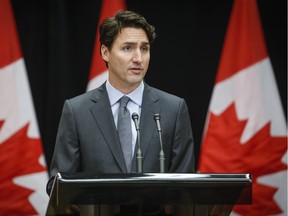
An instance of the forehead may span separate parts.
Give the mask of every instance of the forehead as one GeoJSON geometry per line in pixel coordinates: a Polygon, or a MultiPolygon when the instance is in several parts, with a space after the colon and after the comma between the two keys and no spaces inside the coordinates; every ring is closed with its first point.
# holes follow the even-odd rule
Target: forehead
{"type": "Polygon", "coordinates": [[[122,28],[120,32],[117,35],[115,39],[115,43],[149,43],[148,38],[146,32],[142,29],[141,28],[125,27],[126,28],[122,28]]]}

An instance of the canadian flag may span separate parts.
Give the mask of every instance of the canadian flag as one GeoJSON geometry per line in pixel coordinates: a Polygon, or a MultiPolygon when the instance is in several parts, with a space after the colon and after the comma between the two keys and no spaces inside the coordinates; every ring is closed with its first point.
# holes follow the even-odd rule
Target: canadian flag
{"type": "Polygon", "coordinates": [[[100,24],[104,19],[115,15],[115,13],[122,9],[126,9],[126,5],[125,0],[103,0],[102,3],[99,19],[96,36],[93,54],[88,83],[86,92],[87,91],[89,91],[101,85],[108,77],[108,72],[105,64],[100,54],[99,26],[100,24]]]}
{"type": "Polygon", "coordinates": [[[28,79],[18,37],[10,0],[1,0],[0,3],[0,174],[0,215],[44,215],[48,204],[48,197],[45,190],[48,179],[48,174],[45,159],[43,154],[42,143],[40,136],[28,79]]]}
{"type": "Polygon", "coordinates": [[[235,205],[231,215],[242,215],[253,216],[276,215],[287,216],[287,125],[271,63],[267,51],[256,0],[234,0],[233,6],[219,65],[215,84],[207,116],[199,158],[198,171],[202,173],[250,173],[252,177],[252,205],[235,205]]]}

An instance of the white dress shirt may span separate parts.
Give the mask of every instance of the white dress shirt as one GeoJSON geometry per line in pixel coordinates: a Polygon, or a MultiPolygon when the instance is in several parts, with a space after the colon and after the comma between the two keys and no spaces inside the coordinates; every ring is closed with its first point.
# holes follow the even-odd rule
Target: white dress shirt
{"type": "MultiPolygon", "coordinates": [[[[134,154],[135,144],[136,146],[137,133],[134,122],[132,119],[132,115],[133,113],[137,113],[139,117],[139,121],[140,123],[140,118],[142,101],[144,88],[143,80],[140,85],[133,91],[127,95],[130,99],[127,105],[127,107],[130,113],[131,117],[132,138],[132,142],[131,145],[133,155],[134,154]]],[[[111,109],[113,114],[114,120],[117,129],[118,115],[118,111],[120,103],[119,100],[121,97],[125,95],[121,92],[113,87],[107,79],[106,85],[107,93],[108,91],[108,96],[110,101],[111,109]]]]}

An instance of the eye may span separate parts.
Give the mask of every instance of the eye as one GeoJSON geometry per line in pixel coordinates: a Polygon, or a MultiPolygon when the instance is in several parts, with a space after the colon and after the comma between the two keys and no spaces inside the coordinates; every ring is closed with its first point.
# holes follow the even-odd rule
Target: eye
{"type": "Polygon", "coordinates": [[[149,48],[145,46],[146,47],[141,47],[141,51],[145,53],[149,51],[149,48]]]}
{"type": "Polygon", "coordinates": [[[131,47],[130,46],[126,46],[122,48],[124,49],[123,50],[127,52],[131,50],[131,47]]]}

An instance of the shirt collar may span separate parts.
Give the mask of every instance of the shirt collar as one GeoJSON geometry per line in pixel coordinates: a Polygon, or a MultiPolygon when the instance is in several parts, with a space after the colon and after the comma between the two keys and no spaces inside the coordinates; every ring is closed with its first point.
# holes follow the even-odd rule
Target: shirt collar
{"type": "MultiPolygon", "coordinates": [[[[108,94],[108,96],[110,101],[110,105],[112,106],[116,103],[117,103],[120,98],[125,95],[126,94],[124,94],[115,88],[110,84],[109,80],[108,79],[106,83],[106,87],[108,94]]],[[[144,85],[143,80],[138,87],[134,90],[128,94],[125,96],[127,96],[135,103],[140,107],[141,107],[142,103],[143,93],[144,89],[144,85]]]]}

